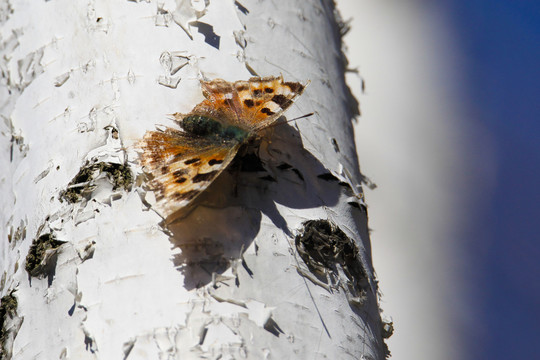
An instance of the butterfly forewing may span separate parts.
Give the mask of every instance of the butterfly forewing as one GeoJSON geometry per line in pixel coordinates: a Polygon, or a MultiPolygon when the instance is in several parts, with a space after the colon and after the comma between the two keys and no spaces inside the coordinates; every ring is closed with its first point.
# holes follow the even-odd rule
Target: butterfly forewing
{"type": "Polygon", "coordinates": [[[284,82],[282,77],[272,77],[258,78],[254,77],[247,81],[238,81],[232,84],[220,79],[209,81],[201,81],[204,95],[208,98],[196,107],[206,108],[214,108],[213,104],[223,104],[225,108],[223,119],[228,122],[232,122],[237,124],[248,131],[256,131],[265,128],[274,122],[292,104],[294,99],[303,92],[305,86],[299,83],[293,82],[284,82]]]}

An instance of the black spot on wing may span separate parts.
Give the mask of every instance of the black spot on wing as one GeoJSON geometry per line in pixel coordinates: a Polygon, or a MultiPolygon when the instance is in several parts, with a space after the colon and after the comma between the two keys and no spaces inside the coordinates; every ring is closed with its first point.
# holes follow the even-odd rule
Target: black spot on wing
{"type": "Polygon", "coordinates": [[[218,164],[224,163],[222,162],[225,160],[221,159],[212,159],[207,163],[211,166],[218,164]]]}
{"type": "Polygon", "coordinates": [[[274,95],[272,99],[272,101],[279,105],[282,109],[284,109],[288,107],[293,102],[285,96],[283,95],[274,95]]]}
{"type": "Polygon", "coordinates": [[[268,115],[272,115],[275,113],[273,112],[268,108],[264,107],[266,108],[263,108],[260,110],[261,112],[266,114],[268,115]]]}
{"type": "Polygon", "coordinates": [[[183,162],[187,165],[199,162],[201,160],[198,158],[191,158],[193,159],[189,159],[183,162]]]}
{"type": "Polygon", "coordinates": [[[244,99],[244,104],[248,107],[250,108],[254,106],[254,101],[251,99],[246,99],[245,101],[244,99]]]}
{"type": "Polygon", "coordinates": [[[299,93],[303,91],[304,87],[302,84],[294,82],[285,82],[284,85],[288,86],[291,90],[292,91],[296,93],[299,93]]]}
{"type": "Polygon", "coordinates": [[[213,171],[206,173],[200,173],[193,177],[192,180],[193,183],[196,183],[204,181],[209,181],[211,180],[217,175],[218,171],[216,170],[217,171],[213,171]]]}

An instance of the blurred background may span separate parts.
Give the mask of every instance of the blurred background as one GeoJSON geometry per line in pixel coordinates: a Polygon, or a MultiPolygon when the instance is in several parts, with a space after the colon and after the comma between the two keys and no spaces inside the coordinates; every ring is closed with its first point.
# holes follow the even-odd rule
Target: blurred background
{"type": "Polygon", "coordinates": [[[347,75],[348,82],[360,103],[362,115],[355,129],[362,172],[379,186],[373,190],[364,187],[368,206],[374,264],[380,281],[383,315],[394,322],[395,333],[387,342],[394,359],[491,359],[540,359],[536,345],[540,340],[540,96],[540,1],[526,0],[336,0],[344,20],[350,20],[351,30],[345,37],[350,68],[359,70],[347,75]]]}

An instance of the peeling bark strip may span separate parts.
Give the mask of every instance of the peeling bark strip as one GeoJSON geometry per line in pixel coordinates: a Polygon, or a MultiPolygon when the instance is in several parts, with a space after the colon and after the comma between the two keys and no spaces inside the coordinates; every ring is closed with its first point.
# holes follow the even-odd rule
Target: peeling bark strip
{"type": "Polygon", "coordinates": [[[88,164],[82,167],[77,175],[71,180],[66,189],[60,193],[60,198],[72,203],[79,201],[85,196],[89,196],[96,186],[94,182],[100,175],[105,174],[113,186],[113,190],[121,188],[126,190],[130,190],[133,180],[131,172],[128,166],[119,164],[103,162],[92,164],[88,164]]]}

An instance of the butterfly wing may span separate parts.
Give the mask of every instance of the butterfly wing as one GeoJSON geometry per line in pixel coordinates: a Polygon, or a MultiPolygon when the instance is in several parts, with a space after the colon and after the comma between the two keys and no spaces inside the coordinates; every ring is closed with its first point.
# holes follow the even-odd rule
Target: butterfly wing
{"type": "Polygon", "coordinates": [[[153,207],[164,219],[187,205],[209,186],[212,181],[227,167],[237,153],[240,143],[236,142],[218,142],[171,128],[147,132],[138,147],[142,150],[140,158],[146,172],[150,174],[151,178],[148,182],[149,189],[155,191],[156,203],[153,207]]]}
{"type": "Polygon", "coordinates": [[[138,147],[142,150],[141,162],[151,177],[148,183],[150,189],[154,191],[156,196],[156,203],[153,207],[162,217],[166,218],[187,205],[204,190],[232,161],[243,141],[249,137],[238,136],[234,134],[242,134],[235,127],[251,134],[267,127],[277,120],[286,109],[291,106],[295,98],[303,92],[305,86],[296,82],[284,82],[281,77],[252,78],[247,81],[239,81],[232,83],[219,79],[208,81],[200,81],[205,99],[187,115],[175,114],[175,118],[185,131],[168,128],[161,131],[148,131],[138,147]],[[195,130],[185,126],[185,116],[190,116],[193,121],[200,121],[207,126],[217,121],[225,127],[203,126],[195,130]]]}
{"type": "Polygon", "coordinates": [[[269,126],[281,116],[284,111],[292,105],[294,99],[303,92],[305,85],[295,82],[285,82],[281,76],[279,77],[252,78],[247,81],[239,81],[232,83],[219,79],[208,81],[201,81],[201,85],[205,99],[193,109],[192,113],[197,114],[210,115],[226,123],[238,126],[249,131],[257,131],[269,126]]]}

